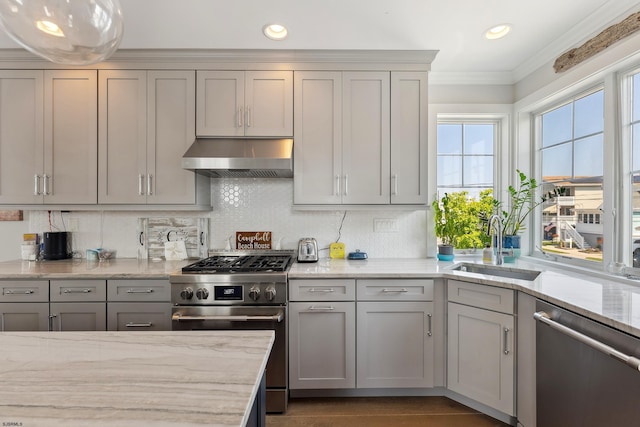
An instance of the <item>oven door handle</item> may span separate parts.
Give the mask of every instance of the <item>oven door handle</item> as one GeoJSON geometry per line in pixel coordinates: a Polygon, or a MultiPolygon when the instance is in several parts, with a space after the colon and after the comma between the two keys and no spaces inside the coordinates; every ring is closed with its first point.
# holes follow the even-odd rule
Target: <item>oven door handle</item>
{"type": "Polygon", "coordinates": [[[282,311],[281,311],[274,315],[255,316],[239,315],[199,315],[193,316],[183,315],[179,313],[175,313],[171,316],[173,321],[232,321],[246,322],[259,321],[273,321],[279,323],[283,321],[284,315],[282,311]]]}

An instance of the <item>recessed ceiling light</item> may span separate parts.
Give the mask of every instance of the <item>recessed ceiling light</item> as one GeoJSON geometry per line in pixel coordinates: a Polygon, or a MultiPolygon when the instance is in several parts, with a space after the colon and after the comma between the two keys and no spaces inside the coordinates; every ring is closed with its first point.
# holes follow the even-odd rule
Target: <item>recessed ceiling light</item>
{"type": "Polygon", "coordinates": [[[287,29],[283,25],[277,24],[268,24],[263,27],[263,31],[264,35],[270,39],[275,40],[282,40],[286,38],[288,34],[287,29]]]}
{"type": "Polygon", "coordinates": [[[485,38],[491,40],[499,39],[505,36],[510,32],[511,28],[510,24],[501,24],[493,27],[486,31],[484,35],[485,38]]]}

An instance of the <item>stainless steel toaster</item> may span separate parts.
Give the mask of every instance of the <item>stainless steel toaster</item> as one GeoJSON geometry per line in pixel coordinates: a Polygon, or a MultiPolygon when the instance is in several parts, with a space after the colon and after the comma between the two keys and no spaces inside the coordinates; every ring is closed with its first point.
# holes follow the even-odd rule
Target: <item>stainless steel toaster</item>
{"type": "Polygon", "coordinates": [[[318,249],[317,242],[315,238],[302,238],[299,240],[298,251],[298,262],[318,262],[318,249]]]}

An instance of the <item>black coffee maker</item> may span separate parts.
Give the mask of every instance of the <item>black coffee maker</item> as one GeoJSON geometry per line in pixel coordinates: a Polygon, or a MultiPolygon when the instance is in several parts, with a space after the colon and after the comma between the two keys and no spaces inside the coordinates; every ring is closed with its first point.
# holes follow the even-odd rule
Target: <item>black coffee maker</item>
{"type": "Polygon", "coordinates": [[[43,232],[43,245],[42,258],[45,260],[57,260],[72,258],[71,239],[71,232],[43,232]]]}

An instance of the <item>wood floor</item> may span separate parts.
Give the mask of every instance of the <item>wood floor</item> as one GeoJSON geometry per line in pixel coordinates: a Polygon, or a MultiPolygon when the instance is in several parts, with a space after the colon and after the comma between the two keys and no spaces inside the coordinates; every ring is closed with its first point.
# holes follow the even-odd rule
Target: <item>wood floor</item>
{"type": "Polygon", "coordinates": [[[380,427],[384,426],[415,427],[500,427],[508,425],[503,423],[444,397],[370,397],[366,398],[318,398],[290,399],[287,414],[267,414],[267,427],[380,427]]]}

